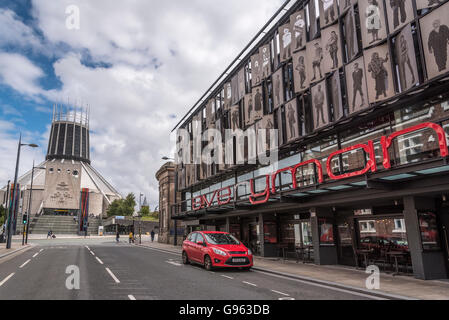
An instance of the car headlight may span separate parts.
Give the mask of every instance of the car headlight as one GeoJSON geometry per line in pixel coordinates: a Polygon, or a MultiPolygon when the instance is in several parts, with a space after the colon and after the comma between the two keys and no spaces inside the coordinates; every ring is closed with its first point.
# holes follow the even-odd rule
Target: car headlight
{"type": "Polygon", "coordinates": [[[248,250],[248,255],[252,255],[253,254],[251,250],[249,248],[248,250]]]}
{"type": "Polygon", "coordinates": [[[214,253],[222,256],[227,256],[227,253],[221,250],[214,248],[213,249],[214,253]]]}

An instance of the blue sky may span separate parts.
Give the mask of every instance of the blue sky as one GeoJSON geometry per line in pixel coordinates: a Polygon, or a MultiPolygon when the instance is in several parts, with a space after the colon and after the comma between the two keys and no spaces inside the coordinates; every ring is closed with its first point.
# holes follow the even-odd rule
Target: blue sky
{"type": "Polygon", "coordinates": [[[174,145],[170,132],[179,119],[196,101],[281,4],[283,0],[230,0],[225,2],[216,0],[173,0],[169,1],[147,0],[125,0],[121,1],[99,0],[0,0],[0,186],[13,175],[18,133],[22,131],[25,141],[40,144],[39,150],[24,150],[21,166],[21,173],[28,169],[34,159],[38,162],[45,158],[52,107],[56,103],[69,101],[91,106],[91,151],[92,163],[122,194],[143,192],[148,197],[152,207],[158,203],[158,186],[154,175],[163,163],[161,156],[172,156],[174,145]],[[67,27],[67,8],[74,4],[79,11],[80,28],[74,30],[67,27]]]}

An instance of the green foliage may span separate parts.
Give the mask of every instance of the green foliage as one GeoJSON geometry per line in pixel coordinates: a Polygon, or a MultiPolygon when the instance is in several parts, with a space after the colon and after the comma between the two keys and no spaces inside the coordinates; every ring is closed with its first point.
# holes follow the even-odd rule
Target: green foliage
{"type": "Polygon", "coordinates": [[[5,223],[6,215],[6,209],[2,206],[4,205],[0,205],[0,225],[4,224],[5,223]]]}
{"type": "Polygon", "coordinates": [[[149,217],[151,213],[149,207],[143,206],[140,211],[139,214],[140,216],[145,217],[149,217]]]}
{"type": "Polygon", "coordinates": [[[133,215],[134,213],[134,209],[136,205],[135,196],[135,195],[131,193],[124,199],[122,199],[114,200],[109,207],[107,211],[107,213],[108,217],[119,216],[126,216],[128,217],[133,215]]]}

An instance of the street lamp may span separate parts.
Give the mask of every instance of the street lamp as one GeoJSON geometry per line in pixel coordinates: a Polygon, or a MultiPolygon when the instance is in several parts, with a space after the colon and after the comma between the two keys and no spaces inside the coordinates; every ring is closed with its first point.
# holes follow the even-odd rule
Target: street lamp
{"type": "Polygon", "coordinates": [[[24,225],[23,237],[22,241],[22,245],[27,244],[29,232],[29,225],[31,216],[32,202],[33,183],[34,181],[34,170],[36,169],[40,169],[44,170],[47,168],[45,167],[35,167],[35,163],[33,159],[33,164],[31,182],[31,186],[29,196],[28,206],[27,217],[26,230],[24,225]],[[26,239],[25,236],[25,232],[26,234],[26,239]],[[24,239],[25,237],[25,241],[24,239]]]}
{"type": "Polygon", "coordinates": [[[6,249],[10,249],[11,247],[11,224],[12,216],[15,206],[16,197],[18,196],[17,184],[18,176],[19,165],[20,161],[20,157],[21,147],[26,146],[33,147],[31,148],[36,148],[39,146],[35,144],[22,144],[21,135],[20,136],[18,146],[18,150],[17,154],[16,165],[15,173],[14,186],[12,201],[12,203],[9,208],[9,213],[7,231],[7,240],[6,249]]]}
{"type": "Polygon", "coordinates": [[[176,160],[174,158],[170,158],[170,157],[165,156],[161,158],[163,159],[162,160],[168,161],[169,160],[176,160]]]}

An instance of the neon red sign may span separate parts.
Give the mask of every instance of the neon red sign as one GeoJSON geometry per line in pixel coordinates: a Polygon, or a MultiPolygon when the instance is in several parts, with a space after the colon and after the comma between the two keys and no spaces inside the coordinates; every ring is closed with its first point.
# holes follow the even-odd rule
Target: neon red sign
{"type": "MultiPolygon", "coordinates": [[[[376,173],[377,169],[374,146],[374,142],[372,140],[364,144],[359,144],[334,152],[328,157],[326,165],[327,173],[330,180],[340,180],[364,175],[369,172],[376,173]],[[368,160],[364,169],[357,171],[339,175],[333,174],[331,165],[334,158],[341,155],[355,150],[363,150],[368,156],[368,160]]],[[[270,175],[265,175],[266,183],[264,191],[260,193],[256,193],[254,189],[254,178],[249,181],[251,193],[249,199],[251,204],[255,205],[267,203],[272,195],[277,194],[276,185],[276,180],[279,175],[284,172],[290,172],[292,179],[292,190],[298,189],[297,173],[300,168],[308,166],[312,164],[315,166],[317,177],[320,184],[324,183],[324,178],[322,164],[318,159],[313,159],[308,161],[300,163],[292,167],[288,167],[281,169],[270,175]]],[[[390,149],[395,139],[401,136],[425,129],[432,129],[437,134],[440,153],[440,157],[449,157],[449,152],[446,137],[446,133],[442,127],[434,123],[424,123],[419,125],[394,133],[389,136],[382,136],[380,142],[382,147],[383,159],[383,165],[386,170],[391,169],[391,164],[390,149]]],[[[219,206],[229,204],[232,199],[232,191],[231,187],[227,187],[214,192],[211,199],[208,200],[206,195],[196,197],[192,199],[192,209],[195,211],[211,207],[217,197],[217,202],[219,206]]],[[[234,188],[234,193],[238,186],[237,184],[234,188]]]]}

